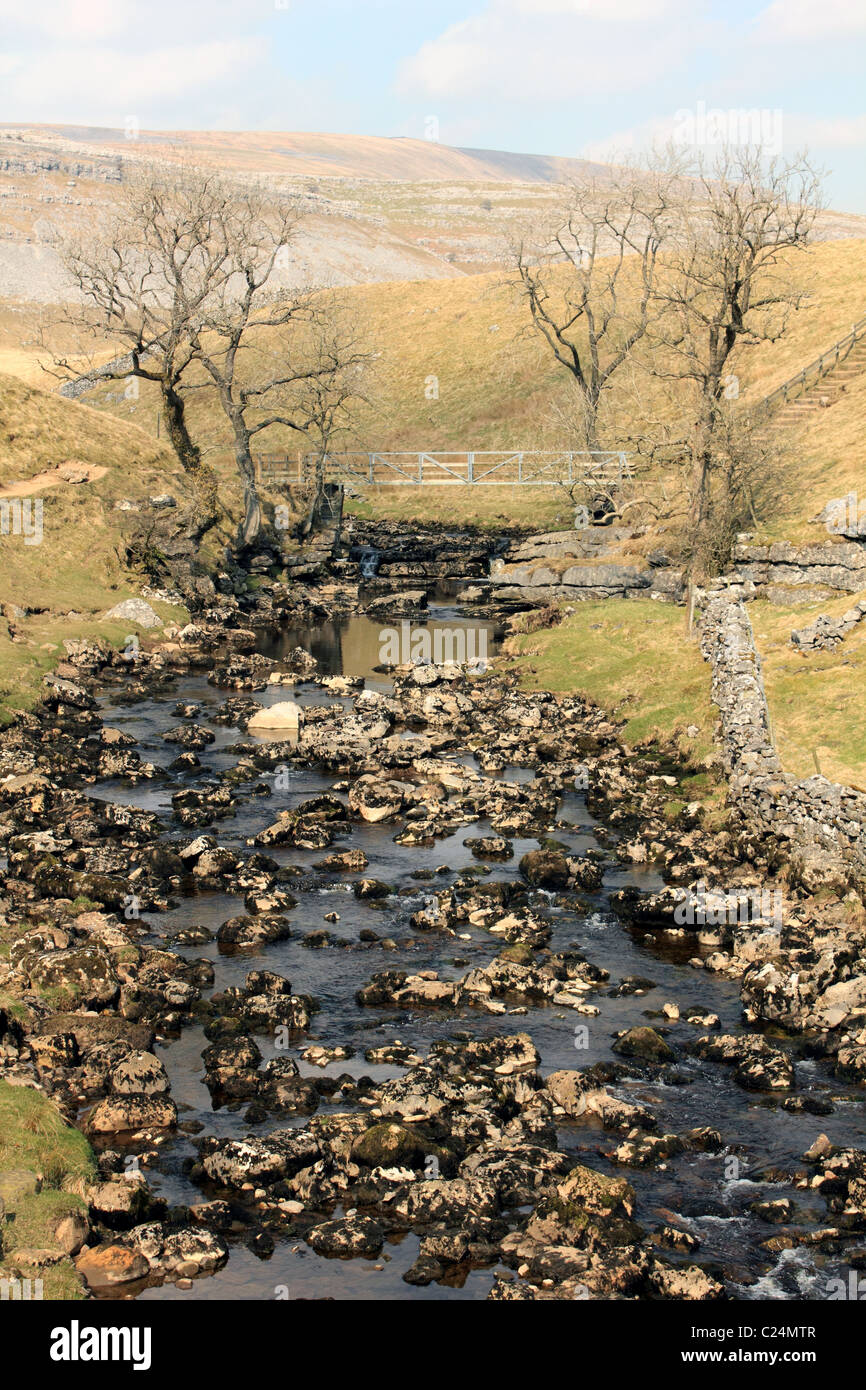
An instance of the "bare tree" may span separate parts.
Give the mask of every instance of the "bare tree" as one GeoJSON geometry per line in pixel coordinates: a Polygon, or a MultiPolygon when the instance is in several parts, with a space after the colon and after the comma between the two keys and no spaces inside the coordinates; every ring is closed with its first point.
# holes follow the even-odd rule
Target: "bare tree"
{"type": "Polygon", "coordinates": [[[647,332],[656,309],[654,290],[659,255],[667,230],[677,167],[673,161],[669,167],[646,171],[616,170],[607,181],[597,179],[572,186],[551,230],[531,240],[525,236],[513,243],[511,253],[535,328],[545,340],[557,361],[570,373],[578,389],[583,439],[590,450],[599,449],[599,411],[603,393],[647,332]]]}
{"type": "MultiPolygon", "coordinates": [[[[118,203],[102,231],[75,232],[58,240],[58,251],[77,292],[78,302],[63,310],[59,325],[75,345],[71,352],[53,355],[56,370],[67,378],[88,375],[93,381],[138,378],[158,386],[167,434],[182,466],[195,479],[210,508],[215,502],[216,482],[191,435],[186,418],[183,382],[193,359],[192,328],[210,298],[223,287],[226,274],[225,246],[219,232],[232,192],[217,174],[181,168],[167,173],[153,166],[135,170],[120,192],[118,203]],[[109,362],[104,360],[107,349],[120,349],[109,362]]],[[[51,338],[56,334],[57,322],[48,328],[51,338]]]]}
{"type": "Polygon", "coordinates": [[[365,375],[372,358],[356,328],[335,304],[322,322],[313,326],[308,348],[310,361],[317,369],[309,374],[300,375],[293,389],[295,419],[303,422],[302,429],[312,447],[314,462],[313,486],[309,511],[299,531],[302,536],[312,532],[322,512],[325,495],[328,455],[336,441],[346,436],[353,426],[359,404],[368,401],[365,388],[365,375]]]}
{"type": "Polygon", "coordinates": [[[226,207],[219,226],[226,274],[217,294],[209,296],[192,333],[193,357],[204,370],[231,427],[236,465],[244,486],[244,519],[238,532],[241,546],[254,545],[263,525],[252,448],[254,438],[278,425],[308,437],[317,419],[328,435],[348,409],[347,373],[363,356],[349,337],[342,336],[338,324],[339,312],[334,295],[310,289],[278,293],[273,279],[282,253],[292,240],[297,219],[293,207],[273,203],[263,191],[247,190],[226,207]]]}
{"type": "MultiPolygon", "coordinates": [[[[664,312],[653,323],[653,350],[648,369],[692,389],[680,418],[687,417],[690,467],[690,520],[695,543],[708,523],[715,502],[741,489],[744,468],[731,460],[744,457],[743,425],[733,450],[730,418],[740,392],[731,357],[739,346],[779,339],[804,296],[793,275],[792,256],[808,245],[817,213],[822,205],[820,177],[803,155],[789,161],[765,160],[759,148],[725,149],[710,161],[699,161],[692,171],[692,182],[683,192],[660,274],[656,276],[654,295],[664,312]]],[[[753,492],[756,486],[755,464],[762,451],[754,444],[749,450],[753,492]]]]}

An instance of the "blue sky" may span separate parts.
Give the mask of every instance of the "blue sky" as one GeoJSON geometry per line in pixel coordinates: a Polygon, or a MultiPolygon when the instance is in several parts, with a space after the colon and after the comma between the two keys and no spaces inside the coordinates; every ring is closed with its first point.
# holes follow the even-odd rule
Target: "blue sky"
{"type": "Polygon", "coordinates": [[[829,201],[839,209],[866,212],[866,3],[862,0],[493,0],[147,0],[42,0],[36,5],[0,0],[0,118],[120,126],[132,115],[146,128],[310,130],[423,138],[435,117],[442,143],[550,154],[608,157],[666,138],[689,113],[695,118],[758,110],[773,141],[788,155],[806,146],[830,170],[829,201]]]}

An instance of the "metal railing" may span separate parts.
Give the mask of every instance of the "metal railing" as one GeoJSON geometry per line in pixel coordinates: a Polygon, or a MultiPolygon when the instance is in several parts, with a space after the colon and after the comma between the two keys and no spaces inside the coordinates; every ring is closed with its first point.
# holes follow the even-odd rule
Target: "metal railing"
{"type": "MultiPolygon", "coordinates": [[[[552,486],[583,484],[589,487],[619,487],[634,477],[635,467],[630,456],[621,451],[430,451],[358,452],[325,455],[324,464],[325,479],[331,481],[355,481],[368,485],[400,486],[513,485],[552,486]]],[[[257,477],[261,483],[305,483],[314,477],[318,459],[316,454],[298,455],[261,455],[256,460],[257,477]]]]}
{"type": "Polygon", "coordinates": [[[770,414],[776,407],[798,397],[807,389],[807,383],[815,384],[846,359],[854,345],[866,336],[866,316],[852,326],[851,331],[809,364],[760,401],[754,408],[756,414],[770,414]]]}

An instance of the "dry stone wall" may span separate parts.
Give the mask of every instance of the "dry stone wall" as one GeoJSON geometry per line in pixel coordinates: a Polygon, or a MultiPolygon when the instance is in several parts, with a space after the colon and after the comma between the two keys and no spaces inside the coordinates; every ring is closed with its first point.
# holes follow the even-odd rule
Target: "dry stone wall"
{"type": "Polygon", "coordinates": [[[799,866],[805,883],[812,888],[828,882],[854,882],[866,887],[866,795],[817,775],[800,781],[783,771],[774,746],[759,656],[741,591],[735,586],[708,591],[703,597],[701,651],[712,668],[712,699],[720,713],[723,760],[729,779],[731,798],[750,828],[776,838],[799,866]]]}

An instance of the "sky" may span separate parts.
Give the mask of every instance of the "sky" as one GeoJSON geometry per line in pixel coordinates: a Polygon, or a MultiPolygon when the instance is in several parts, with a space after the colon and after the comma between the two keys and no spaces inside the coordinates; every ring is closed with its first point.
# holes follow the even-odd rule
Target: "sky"
{"type": "Polygon", "coordinates": [[[787,158],[806,148],[827,171],[828,201],[839,210],[866,213],[866,0],[500,0],[95,0],[0,0],[0,120],[123,127],[131,118],[142,128],[311,131],[437,139],[445,145],[610,159],[670,138],[699,144],[725,138],[762,143],[787,158]]]}

